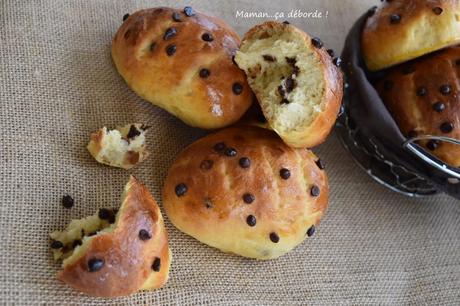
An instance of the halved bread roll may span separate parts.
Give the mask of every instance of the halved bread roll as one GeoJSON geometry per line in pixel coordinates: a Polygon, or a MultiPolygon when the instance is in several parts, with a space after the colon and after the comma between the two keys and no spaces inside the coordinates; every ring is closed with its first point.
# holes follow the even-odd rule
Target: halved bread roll
{"type": "Polygon", "coordinates": [[[289,24],[270,21],[252,28],[245,36],[240,49],[236,55],[235,60],[239,67],[246,72],[249,84],[256,95],[266,118],[271,128],[280,135],[287,144],[293,147],[312,147],[323,142],[332,129],[339,111],[343,93],[343,76],[337,65],[341,63],[339,58],[334,60],[322,46],[322,42],[316,38],[312,38],[307,34],[293,26],[289,24]]]}
{"type": "Polygon", "coordinates": [[[149,154],[146,148],[145,139],[145,132],[147,128],[145,125],[137,123],[138,124],[131,124],[109,131],[104,127],[91,134],[91,139],[87,147],[92,156],[99,162],[110,166],[128,169],[133,167],[147,158],[149,154]]]}
{"type": "Polygon", "coordinates": [[[56,231],[50,234],[53,241],[51,245],[56,260],[63,259],[63,270],[58,273],[58,278],[76,289],[93,296],[111,297],[128,295],[137,291],[158,288],[164,285],[168,279],[171,255],[168,243],[168,238],[159,207],[146,187],[132,175],[124,190],[123,201],[119,211],[111,209],[101,209],[95,215],[78,220],[73,220],[65,231],[56,231]]]}

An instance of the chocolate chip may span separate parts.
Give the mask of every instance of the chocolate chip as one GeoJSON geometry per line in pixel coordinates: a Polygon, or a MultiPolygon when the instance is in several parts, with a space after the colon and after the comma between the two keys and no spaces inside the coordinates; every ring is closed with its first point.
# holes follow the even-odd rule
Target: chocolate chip
{"type": "Polygon", "coordinates": [[[244,168],[249,168],[251,164],[251,163],[250,159],[246,157],[243,157],[239,159],[239,165],[240,167],[246,169],[244,168]]]}
{"type": "Polygon", "coordinates": [[[128,17],[131,15],[128,13],[127,13],[123,16],[123,20],[124,22],[127,18],[128,20],[128,17]]]}
{"type": "Polygon", "coordinates": [[[53,241],[52,242],[50,246],[53,249],[59,249],[64,247],[62,246],[64,246],[62,242],[55,240],[53,241]]]}
{"type": "Polygon", "coordinates": [[[234,83],[232,86],[232,90],[234,94],[239,95],[241,94],[243,90],[243,86],[239,83],[234,83]]]}
{"type": "Polygon", "coordinates": [[[340,67],[342,63],[342,59],[339,57],[337,57],[333,59],[333,63],[335,66],[340,67]]]}
{"type": "Polygon", "coordinates": [[[275,57],[271,55],[265,54],[266,55],[262,55],[263,59],[268,62],[272,62],[276,61],[276,58],[275,57]]]}
{"type": "Polygon", "coordinates": [[[318,48],[322,48],[323,47],[323,43],[319,38],[315,37],[311,39],[311,41],[314,47],[318,48]]]}
{"type": "Polygon", "coordinates": [[[427,142],[426,146],[429,150],[433,151],[437,149],[439,147],[440,143],[438,140],[431,140],[427,142]]]}
{"type": "Polygon", "coordinates": [[[285,91],[282,85],[279,85],[278,88],[278,92],[280,95],[280,96],[284,97],[285,93],[285,91]]]}
{"type": "Polygon", "coordinates": [[[227,149],[226,147],[224,154],[229,157],[233,157],[237,155],[237,153],[236,149],[229,147],[227,149]]]}
{"type": "Polygon", "coordinates": [[[289,104],[290,102],[287,98],[283,98],[280,103],[283,104],[289,104]]]}
{"type": "Polygon", "coordinates": [[[168,56],[170,56],[174,55],[177,49],[176,45],[174,44],[170,44],[172,45],[168,45],[166,48],[166,52],[168,56]]]}
{"type": "Polygon", "coordinates": [[[78,239],[77,239],[75,240],[74,240],[72,244],[72,248],[76,248],[77,246],[82,245],[82,240],[78,239]]]}
{"type": "Polygon", "coordinates": [[[204,198],[205,207],[208,209],[212,208],[213,204],[212,206],[212,202],[210,198],[209,197],[205,197],[207,198],[204,198]]]}
{"type": "Polygon", "coordinates": [[[156,42],[152,42],[150,46],[150,51],[153,52],[154,51],[156,46],[156,42]]]}
{"type": "Polygon", "coordinates": [[[249,215],[246,220],[247,224],[252,227],[256,225],[256,220],[255,216],[251,215],[249,215]]]}
{"type": "Polygon", "coordinates": [[[143,229],[141,229],[138,234],[139,239],[143,241],[145,241],[151,239],[151,235],[150,234],[147,230],[143,229]]]}
{"type": "Polygon", "coordinates": [[[313,224],[307,231],[306,233],[308,237],[311,237],[315,232],[315,227],[313,224]]]}
{"type": "Polygon", "coordinates": [[[327,53],[328,53],[330,57],[334,57],[335,53],[334,55],[334,50],[330,49],[327,49],[327,53]]]}
{"type": "Polygon", "coordinates": [[[401,16],[398,14],[392,14],[390,17],[390,23],[392,24],[396,24],[400,23],[401,19],[401,16]]]}
{"type": "Polygon", "coordinates": [[[255,196],[250,193],[245,193],[243,196],[243,200],[246,204],[250,204],[255,200],[255,196]]]}
{"type": "Polygon", "coordinates": [[[432,105],[434,106],[432,106],[435,111],[439,113],[441,113],[445,108],[445,104],[441,102],[436,102],[436,103],[432,105]]]}
{"type": "Polygon", "coordinates": [[[182,21],[180,13],[176,12],[175,11],[172,15],[172,19],[177,22],[181,22],[182,21]]]}
{"type": "Polygon", "coordinates": [[[300,68],[296,66],[294,66],[292,72],[293,74],[297,76],[299,74],[300,70],[300,68]]]}
{"type": "Polygon", "coordinates": [[[172,27],[173,28],[168,28],[165,33],[163,37],[164,40],[168,40],[172,38],[177,34],[177,30],[176,29],[172,27]]]}
{"type": "Polygon", "coordinates": [[[188,6],[187,5],[184,9],[184,14],[188,17],[190,17],[195,15],[195,13],[192,7],[188,6]]]}
{"type": "Polygon", "coordinates": [[[283,24],[287,25],[291,24],[287,21],[283,21],[283,24]]]}
{"type": "Polygon", "coordinates": [[[290,178],[291,174],[289,169],[283,168],[279,171],[279,172],[282,179],[286,180],[290,178]]]}
{"type": "Polygon", "coordinates": [[[390,80],[385,80],[383,84],[384,90],[389,91],[393,88],[394,83],[390,80]]]}
{"type": "Polygon", "coordinates": [[[449,95],[451,93],[452,89],[450,85],[446,84],[444,85],[442,85],[439,89],[441,93],[441,94],[445,95],[449,95]]]}
{"type": "Polygon", "coordinates": [[[292,77],[288,77],[285,81],[285,85],[287,93],[288,93],[292,92],[297,85],[297,84],[296,80],[292,79],[292,77]]]}
{"type": "Polygon", "coordinates": [[[216,143],[213,147],[213,148],[216,152],[220,153],[226,148],[226,144],[223,142],[218,142],[220,143],[216,143]]]}
{"type": "Polygon", "coordinates": [[[88,271],[91,272],[95,272],[101,270],[104,265],[104,261],[103,259],[93,258],[88,261],[88,271]]]}
{"type": "Polygon", "coordinates": [[[203,160],[200,165],[200,168],[204,170],[210,170],[213,166],[214,162],[211,160],[203,160]]]}
{"type": "Polygon", "coordinates": [[[317,165],[319,169],[323,170],[325,169],[325,165],[323,161],[320,159],[319,158],[316,162],[316,166],[317,165]]]}
{"type": "Polygon", "coordinates": [[[175,186],[175,192],[178,197],[184,196],[188,189],[186,185],[187,184],[181,183],[175,186]]]}
{"type": "Polygon", "coordinates": [[[272,232],[273,233],[270,233],[269,237],[272,242],[274,243],[278,243],[279,241],[279,237],[276,233],[272,232]]]}
{"type": "Polygon", "coordinates": [[[151,269],[156,272],[159,272],[161,267],[161,259],[159,257],[155,257],[155,258],[152,264],[151,269]]]}
{"type": "Polygon", "coordinates": [[[141,133],[136,127],[135,125],[131,125],[128,133],[127,136],[128,139],[131,139],[135,137],[140,135],[141,133]]]}
{"type": "Polygon", "coordinates": [[[100,210],[99,208],[98,215],[99,219],[104,220],[109,220],[113,214],[113,211],[110,210],[106,208],[101,208],[100,210]]]}
{"type": "Polygon", "coordinates": [[[295,57],[285,57],[286,61],[289,65],[293,66],[295,65],[297,61],[295,57]]]}
{"type": "Polygon", "coordinates": [[[443,133],[448,133],[452,132],[454,128],[454,124],[450,122],[445,122],[441,124],[440,129],[443,133]]]}
{"type": "Polygon", "coordinates": [[[460,66],[460,59],[457,59],[459,60],[455,60],[457,61],[455,62],[457,66],[460,66]]]}
{"type": "Polygon", "coordinates": [[[206,78],[210,76],[210,71],[208,69],[204,68],[202,68],[199,73],[199,76],[202,78],[206,78]]]}
{"type": "Polygon", "coordinates": [[[213,36],[209,33],[204,33],[201,38],[203,39],[201,40],[208,42],[212,42],[214,40],[213,36]]]}
{"type": "Polygon", "coordinates": [[[72,208],[74,204],[74,199],[69,195],[65,195],[64,197],[63,195],[62,202],[61,200],[63,207],[64,207],[68,209],[72,208]]]}
{"type": "Polygon", "coordinates": [[[314,185],[313,185],[311,189],[311,192],[310,192],[313,197],[315,197],[319,196],[320,192],[320,188],[318,186],[314,185]]]}
{"type": "Polygon", "coordinates": [[[434,6],[433,11],[436,15],[441,15],[443,11],[444,10],[440,7],[435,7],[434,6]]]}
{"type": "Polygon", "coordinates": [[[416,95],[422,97],[425,96],[427,93],[427,89],[424,87],[419,87],[417,90],[416,94],[418,94],[416,95]]]}

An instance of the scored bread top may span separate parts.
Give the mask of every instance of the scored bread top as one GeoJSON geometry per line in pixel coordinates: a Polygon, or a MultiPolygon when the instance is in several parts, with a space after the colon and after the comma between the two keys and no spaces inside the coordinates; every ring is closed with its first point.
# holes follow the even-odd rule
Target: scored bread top
{"type": "Polygon", "coordinates": [[[328,183],[322,162],[308,149],[295,149],[288,146],[272,131],[256,127],[243,126],[225,129],[205,137],[192,144],[179,155],[169,170],[162,193],[163,205],[168,217],[177,228],[204,243],[224,251],[247,257],[262,259],[276,258],[291,250],[314,232],[314,226],[318,224],[325,213],[328,201],[328,183]]]}
{"type": "Polygon", "coordinates": [[[112,57],[118,71],[132,89],[143,98],[173,114],[189,125],[208,129],[224,127],[237,121],[251,104],[253,95],[246,81],[244,73],[233,63],[232,58],[240,43],[239,35],[222,20],[193,10],[182,10],[162,7],[137,11],[126,19],[120,27],[112,42],[112,57]]]}
{"type": "MultiPolygon", "coordinates": [[[[375,86],[403,134],[409,137],[428,135],[446,136],[460,140],[460,89],[459,85],[460,65],[460,47],[451,47],[443,50],[394,68],[375,86]]],[[[432,140],[420,142],[432,153],[449,164],[456,167],[460,167],[460,146],[450,143],[432,140]]]]}
{"type": "Polygon", "coordinates": [[[254,27],[245,35],[240,49],[235,58],[237,63],[246,73],[250,85],[256,95],[265,116],[271,128],[278,133],[287,144],[294,147],[313,147],[324,141],[334,125],[341,103],[343,92],[343,79],[341,71],[337,66],[341,59],[333,59],[323,46],[322,42],[316,38],[312,38],[302,31],[292,25],[270,21],[254,27]]]}
{"type": "Polygon", "coordinates": [[[373,71],[383,69],[418,57],[460,42],[460,1],[456,0],[394,0],[390,1],[383,1],[380,7],[369,10],[369,17],[363,29],[362,38],[362,50],[364,59],[368,68],[373,71]]]}

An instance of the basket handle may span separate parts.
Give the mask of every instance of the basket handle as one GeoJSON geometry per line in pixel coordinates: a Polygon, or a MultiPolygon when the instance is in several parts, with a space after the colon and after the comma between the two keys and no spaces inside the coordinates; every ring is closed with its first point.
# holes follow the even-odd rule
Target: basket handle
{"type": "Polygon", "coordinates": [[[408,150],[419,158],[426,162],[433,167],[441,171],[452,178],[460,181],[460,173],[459,169],[447,165],[437,158],[413,142],[420,140],[434,140],[443,141],[455,144],[460,146],[460,141],[449,137],[441,136],[425,135],[414,137],[409,139],[403,143],[403,147],[408,150]]]}

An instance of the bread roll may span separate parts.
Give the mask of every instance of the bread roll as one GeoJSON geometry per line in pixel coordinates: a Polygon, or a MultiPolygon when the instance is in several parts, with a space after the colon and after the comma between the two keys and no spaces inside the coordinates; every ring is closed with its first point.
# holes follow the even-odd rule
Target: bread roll
{"type": "MultiPolygon", "coordinates": [[[[399,127],[402,133],[408,137],[414,137],[418,135],[429,135],[446,136],[460,140],[460,98],[459,85],[460,63],[460,47],[451,47],[420,59],[392,69],[376,86],[379,93],[399,127]]],[[[432,140],[419,142],[442,160],[455,167],[460,167],[460,146],[450,143],[432,140]]]]}
{"type": "Polygon", "coordinates": [[[53,241],[51,246],[54,250],[55,259],[63,259],[63,270],[59,272],[58,278],[76,289],[93,296],[110,297],[129,295],[137,291],[158,288],[164,285],[168,279],[171,256],[168,244],[168,239],[159,207],[146,187],[135,178],[131,177],[124,190],[123,201],[118,214],[114,210],[102,209],[95,215],[79,220],[73,220],[65,231],[56,231],[50,235],[53,241]]]}
{"type": "Polygon", "coordinates": [[[162,7],[142,10],[131,15],[124,21],[114,38],[112,46],[112,57],[116,67],[129,86],[144,99],[166,110],[192,126],[208,129],[225,127],[237,121],[250,106],[252,95],[244,74],[232,61],[232,57],[239,46],[240,40],[236,32],[220,19],[197,12],[190,8],[183,10],[162,7]]]}
{"type": "Polygon", "coordinates": [[[250,85],[256,95],[265,116],[271,128],[289,145],[293,147],[313,147],[324,141],[334,125],[341,103],[343,92],[343,78],[340,70],[335,64],[340,64],[340,58],[332,59],[319,39],[311,37],[295,27],[289,24],[270,21],[254,27],[245,35],[240,49],[237,53],[235,60],[241,69],[245,70],[250,85]]]}
{"type": "Polygon", "coordinates": [[[87,148],[91,155],[100,163],[119,168],[130,169],[147,158],[149,154],[146,147],[145,138],[146,126],[142,124],[131,124],[109,131],[104,127],[91,134],[91,138],[87,148]]]}
{"type": "Polygon", "coordinates": [[[380,7],[369,11],[371,15],[365,24],[362,35],[362,53],[368,69],[376,71],[407,61],[414,59],[422,55],[460,43],[460,1],[454,0],[393,0],[391,1],[383,1],[380,7]]]}
{"type": "Polygon", "coordinates": [[[295,149],[288,146],[273,132],[262,128],[245,126],[225,129],[201,139],[186,148],[177,158],[169,170],[165,183],[162,196],[164,209],[171,222],[180,230],[204,243],[223,251],[257,259],[271,259],[285,254],[314,233],[315,229],[325,212],[328,201],[328,183],[323,164],[312,152],[306,149],[295,149]]]}

